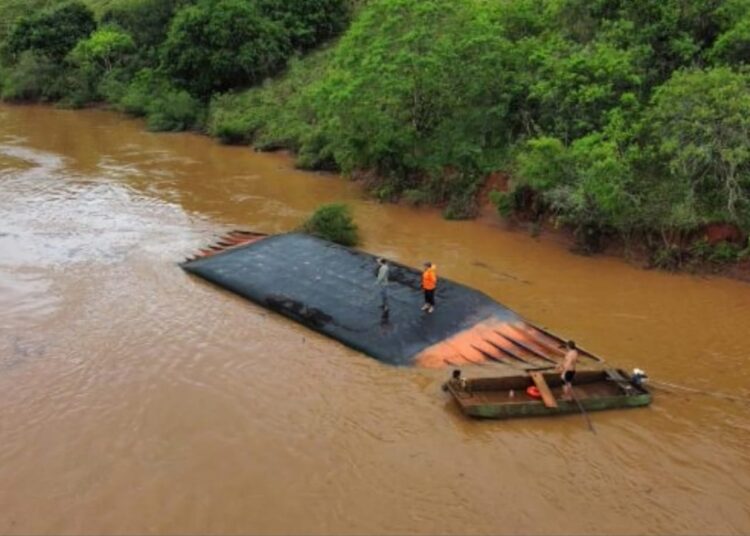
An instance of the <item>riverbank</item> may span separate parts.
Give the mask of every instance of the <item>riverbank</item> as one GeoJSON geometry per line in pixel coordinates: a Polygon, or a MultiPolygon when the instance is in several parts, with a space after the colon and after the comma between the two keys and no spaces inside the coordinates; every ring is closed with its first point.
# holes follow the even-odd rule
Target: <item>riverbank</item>
{"type": "MultiPolygon", "coordinates": [[[[573,230],[556,224],[554,219],[544,218],[536,222],[531,220],[528,214],[501,216],[491,198],[491,191],[508,191],[511,175],[507,173],[495,172],[488,175],[479,185],[471,202],[476,208],[472,210],[473,217],[469,220],[476,220],[489,226],[513,232],[532,240],[542,240],[584,257],[603,256],[619,259],[643,270],[656,270],[700,276],[711,276],[724,277],[750,283],[750,258],[744,257],[734,262],[716,262],[704,258],[689,258],[690,251],[684,248],[685,261],[675,265],[663,266],[654,263],[653,253],[642,244],[627,244],[615,237],[603,243],[601,250],[594,253],[583,250],[573,230]]],[[[356,173],[349,177],[342,177],[343,180],[350,180],[364,189],[369,196],[382,202],[399,205],[407,209],[430,208],[444,213],[446,203],[432,205],[408,199],[384,200],[372,191],[381,179],[372,173],[356,173]]],[[[230,145],[245,147],[253,151],[276,155],[298,168],[299,155],[289,148],[274,146],[260,148],[236,143],[230,145]]],[[[85,107],[69,110],[94,110],[128,116],[108,102],[88,103],[85,107]]],[[[301,171],[319,176],[338,177],[335,171],[319,170],[310,170],[303,167],[301,171]]],[[[56,107],[51,104],[23,103],[5,103],[4,106],[56,107]]],[[[710,245],[719,244],[726,235],[737,243],[737,235],[720,229],[719,240],[710,245]]],[[[208,130],[193,130],[194,134],[217,140],[208,130]]],[[[712,233],[709,228],[705,236],[709,238],[712,233]]],[[[147,126],[141,123],[143,129],[147,126]]]]}
{"type": "Polygon", "coordinates": [[[529,240],[544,240],[579,256],[592,258],[603,256],[618,259],[642,270],[654,270],[668,273],[689,275],[722,277],[750,283],[750,258],[746,257],[733,262],[716,262],[701,258],[689,259],[676,267],[667,267],[654,265],[652,253],[643,245],[624,244],[621,240],[614,240],[605,244],[598,253],[590,253],[582,250],[573,231],[558,227],[552,220],[541,223],[513,217],[504,217],[497,214],[496,207],[491,203],[483,204],[477,219],[489,225],[528,236],[529,240]]]}
{"type": "MultiPolygon", "coordinates": [[[[299,4],[269,0],[207,0],[186,4],[176,0],[121,1],[117,5],[91,0],[50,5],[18,18],[4,30],[0,74],[1,98],[61,102],[74,106],[105,99],[122,111],[144,117],[152,130],[204,129],[225,142],[293,150],[300,168],[366,175],[374,197],[442,207],[447,219],[474,217],[476,197],[487,176],[499,170],[512,170],[511,189],[493,197],[499,211],[540,221],[554,215],[557,224],[572,230],[580,248],[592,253],[618,241],[647,246],[650,264],[671,270],[697,264],[731,263],[750,256],[750,155],[745,151],[750,123],[750,75],[743,68],[744,22],[750,15],[750,4],[743,2],[670,2],[655,13],[625,4],[610,7],[543,0],[531,10],[526,3],[426,0],[421,2],[332,0],[299,4]],[[733,226],[745,240],[717,244],[700,240],[702,228],[715,224],[733,226]]],[[[19,13],[16,3],[0,2],[0,12],[19,13]]]]}

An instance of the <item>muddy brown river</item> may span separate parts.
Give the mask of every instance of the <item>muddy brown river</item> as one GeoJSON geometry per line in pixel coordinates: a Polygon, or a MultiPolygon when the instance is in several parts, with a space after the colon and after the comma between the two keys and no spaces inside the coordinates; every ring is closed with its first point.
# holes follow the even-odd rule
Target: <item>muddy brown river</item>
{"type": "Polygon", "coordinates": [[[287,157],[222,146],[196,134],[148,134],[139,121],[104,111],[0,106],[0,533],[7,534],[233,534],[402,534],[406,533],[537,534],[750,534],[750,405],[696,394],[656,390],[651,408],[591,414],[597,434],[591,433],[580,415],[505,422],[475,422],[463,418],[439,387],[450,371],[389,367],[182,272],[175,263],[226,231],[237,228],[273,232],[292,230],[320,203],[342,200],[352,205],[368,251],[414,265],[428,258],[437,264],[441,275],[480,289],[532,321],[576,341],[622,368],[642,367],[656,380],[750,398],[750,285],[735,281],[641,270],[611,257],[578,257],[550,238],[535,240],[494,220],[447,222],[434,210],[379,204],[364,197],[358,185],[337,177],[296,171],[287,157]]]}

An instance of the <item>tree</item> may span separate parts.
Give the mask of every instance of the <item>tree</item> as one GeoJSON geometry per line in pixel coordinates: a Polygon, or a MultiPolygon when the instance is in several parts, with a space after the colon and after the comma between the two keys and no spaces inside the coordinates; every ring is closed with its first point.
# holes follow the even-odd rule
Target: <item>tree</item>
{"type": "Polygon", "coordinates": [[[281,25],[288,34],[292,46],[296,49],[303,51],[309,49],[338,34],[346,27],[350,14],[347,0],[258,0],[261,12],[281,25]]]}
{"type": "Polygon", "coordinates": [[[518,183],[529,187],[537,191],[542,192],[569,185],[575,180],[572,170],[572,163],[566,147],[561,140],[551,137],[541,137],[528,140],[516,158],[516,175],[518,183]]]}
{"type": "Polygon", "coordinates": [[[593,21],[594,29],[588,35],[588,40],[606,41],[620,48],[639,53],[642,78],[651,85],[658,85],[668,78],[673,70],[689,65],[700,57],[701,51],[709,47],[718,34],[720,17],[716,10],[726,1],[720,0],[562,0],[566,10],[572,11],[578,18],[567,17],[569,26],[575,27],[581,19],[593,21]]]}
{"type": "Polygon", "coordinates": [[[531,188],[535,196],[536,206],[532,208],[535,213],[552,212],[561,223],[569,225],[574,229],[580,246],[589,253],[600,249],[603,234],[610,231],[628,233],[637,223],[630,185],[632,174],[631,164],[624,156],[618,145],[601,133],[594,133],[577,140],[567,148],[559,139],[545,137],[529,140],[517,157],[514,187],[518,189],[524,187],[531,188]]]}
{"type": "Polygon", "coordinates": [[[280,25],[263,16],[255,5],[244,0],[203,0],[197,4],[180,9],[172,21],[166,40],[162,47],[163,61],[165,68],[178,85],[187,89],[197,96],[207,99],[211,93],[255,84],[280,70],[284,65],[290,51],[289,41],[280,25]]]}
{"type": "Polygon", "coordinates": [[[114,68],[124,62],[129,54],[135,50],[134,42],[130,35],[112,27],[98,29],[89,37],[80,41],[71,52],[69,57],[82,68],[91,68],[108,74],[114,68]]]}
{"type": "Polygon", "coordinates": [[[120,0],[108,6],[102,15],[101,20],[102,25],[116,26],[131,35],[136,46],[140,49],[146,49],[144,52],[159,46],[166,38],[170,23],[175,13],[180,8],[192,4],[194,0],[120,0]]]}
{"type": "Polygon", "coordinates": [[[606,122],[606,112],[617,105],[624,96],[638,93],[642,80],[636,65],[636,57],[632,52],[604,43],[594,43],[582,46],[558,40],[537,53],[542,58],[537,81],[532,85],[530,98],[540,103],[540,123],[545,132],[553,133],[568,142],[602,128],[606,122]]]}
{"type": "Polygon", "coordinates": [[[74,1],[54,7],[42,10],[36,13],[19,19],[14,25],[6,41],[5,48],[6,54],[10,55],[11,62],[15,61],[22,52],[31,51],[60,63],[67,55],[80,39],[88,37],[96,28],[96,24],[93,13],[86,5],[79,1],[74,1]]]}
{"type": "Polygon", "coordinates": [[[456,189],[471,188],[481,168],[492,166],[487,162],[496,156],[495,149],[508,141],[511,123],[507,120],[511,101],[516,90],[510,59],[511,44],[502,37],[500,24],[467,0],[427,0],[417,3],[406,0],[386,0],[370,5],[356,20],[337,46],[328,75],[308,92],[337,162],[344,170],[373,169],[391,182],[383,185],[383,198],[407,189],[422,188],[430,190],[436,201],[445,201],[456,189]],[[446,168],[453,168],[460,173],[446,174],[446,168]]]}
{"type": "Polygon", "coordinates": [[[710,59],[717,63],[722,63],[730,65],[738,65],[750,62],[750,16],[745,16],[738,21],[728,30],[719,36],[708,55],[710,59]]]}
{"type": "Polygon", "coordinates": [[[734,72],[725,66],[706,70],[688,70],[675,73],[670,80],[655,92],[651,108],[646,113],[645,124],[651,136],[649,140],[657,149],[655,166],[662,162],[668,178],[678,185],[682,196],[682,209],[701,214],[708,220],[723,220],[737,223],[750,230],[750,75],[734,72]]]}

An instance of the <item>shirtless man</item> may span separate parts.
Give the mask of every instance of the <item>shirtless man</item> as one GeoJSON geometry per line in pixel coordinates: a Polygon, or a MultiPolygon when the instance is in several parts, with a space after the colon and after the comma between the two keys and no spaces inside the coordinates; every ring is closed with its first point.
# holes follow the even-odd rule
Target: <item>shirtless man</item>
{"type": "Polygon", "coordinates": [[[572,399],[572,382],[575,375],[575,368],[579,354],[574,341],[569,340],[566,345],[568,350],[561,365],[558,365],[557,370],[561,373],[561,377],[563,381],[563,390],[564,398],[568,400],[572,399]]]}

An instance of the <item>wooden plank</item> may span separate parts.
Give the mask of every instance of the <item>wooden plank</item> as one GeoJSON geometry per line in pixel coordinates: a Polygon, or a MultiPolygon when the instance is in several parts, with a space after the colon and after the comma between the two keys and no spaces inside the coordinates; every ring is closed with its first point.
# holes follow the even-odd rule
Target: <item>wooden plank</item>
{"type": "Polygon", "coordinates": [[[545,380],[543,375],[539,372],[529,372],[529,375],[532,379],[540,392],[543,401],[545,406],[549,408],[557,408],[558,406],[556,401],[550,390],[548,385],[545,380]]]}

